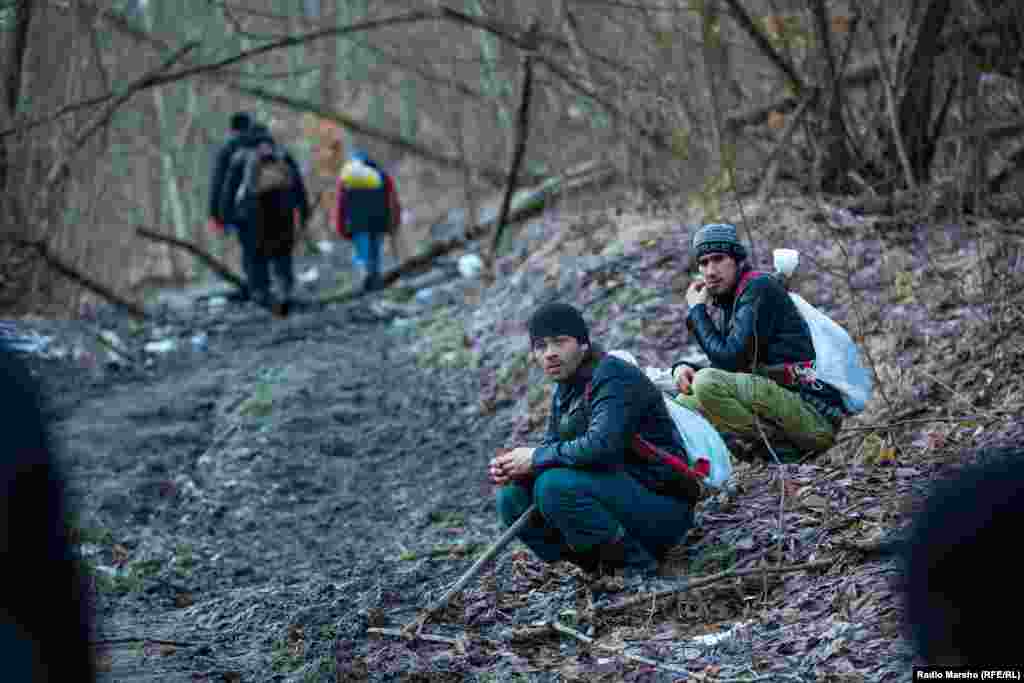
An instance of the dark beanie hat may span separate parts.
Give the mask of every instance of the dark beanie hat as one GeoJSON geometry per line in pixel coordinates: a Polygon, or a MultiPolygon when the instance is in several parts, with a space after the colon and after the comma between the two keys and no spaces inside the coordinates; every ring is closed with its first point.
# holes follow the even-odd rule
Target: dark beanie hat
{"type": "Polygon", "coordinates": [[[252,122],[251,117],[247,112],[237,112],[230,117],[230,129],[236,131],[244,131],[248,130],[252,122]]]}
{"type": "Polygon", "coordinates": [[[552,302],[542,306],[535,311],[528,322],[528,326],[531,344],[538,338],[553,337],[564,335],[575,337],[580,344],[589,343],[589,332],[588,327],[581,314],[577,309],[570,305],[558,302],[552,302]]]}
{"type": "Polygon", "coordinates": [[[736,229],[733,225],[720,223],[706,225],[699,229],[694,236],[692,245],[695,259],[699,259],[710,253],[725,253],[739,260],[746,258],[747,254],[745,247],[739,242],[736,229]]]}

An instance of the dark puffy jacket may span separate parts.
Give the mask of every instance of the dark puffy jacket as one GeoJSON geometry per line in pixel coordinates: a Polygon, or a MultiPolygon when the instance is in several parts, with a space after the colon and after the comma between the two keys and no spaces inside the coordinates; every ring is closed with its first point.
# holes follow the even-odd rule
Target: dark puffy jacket
{"type": "Polygon", "coordinates": [[[542,444],[532,456],[535,472],[557,467],[599,470],[624,470],[649,489],[660,492],[668,487],[677,489],[681,476],[665,463],[648,461],[633,452],[631,445],[634,434],[638,433],[650,443],[679,457],[686,453],[685,446],[667,410],[662,393],[639,368],[614,356],[606,355],[596,364],[594,358],[601,350],[592,346],[593,350],[570,381],[559,384],[554,394],[547,432],[542,444]],[[592,383],[589,411],[585,399],[585,387],[588,380],[592,383]]]}
{"type": "MultiPolygon", "coordinates": [[[[242,150],[253,148],[263,143],[276,144],[271,135],[261,126],[254,126],[249,132],[240,136],[233,149],[220,194],[219,203],[220,220],[226,225],[231,224],[242,225],[254,220],[254,212],[258,210],[259,204],[254,201],[244,201],[240,204],[236,203],[236,196],[244,174],[244,163],[236,163],[237,153],[242,150]]],[[[279,213],[286,214],[297,208],[303,223],[309,220],[310,210],[307,194],[300,169],[290,154],[286,154],[286,160],[290,167],[295,181],[292,187],[287,192],[274,192],[272,200],[279,213]]]]}
{"type": "MultiPolygon", "coordinates": [[[[772,369],[787,363],[811,362],[816,358],[810,330],[783,285],[773,275],[765,274],[751,278],[738,300],[733,293],[714,299],[723,314],[721,327],[716,327],[705,304],[691,307],[687,319],[687,325],[708,358],[712,367],[730,372],[759,373],[779,381],[782,377],[772,369]]],[[[796,391],[820,413],[835,423],[844,415],[841,394],[834,388],[822,382],[790,384],[779,382],[788,389],[796,391]]],[[[738,273],[738,278],[751,268],[746,264],[738,273]]],[[[675,363],[673,370],[679,365],[688,363],[675,363]]]]}

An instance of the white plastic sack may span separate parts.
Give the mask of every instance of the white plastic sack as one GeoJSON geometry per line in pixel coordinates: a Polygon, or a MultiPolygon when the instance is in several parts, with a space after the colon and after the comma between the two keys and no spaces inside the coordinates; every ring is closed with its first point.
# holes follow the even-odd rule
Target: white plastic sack
{"type": "MultiPolygon", "coordinates": [[[[706,418],[690,409],[677,403],[663,389],[663,398],[669,414],[683,438],[690,467],[696,467],[698,459],[707,459],[710,464],[710,471],[703,484],[713,489],[719,489],[728,481],[732,474],[731,454],[720,434],[706,418]]],[[[655,383],[660,389],[667,375],[670,389],[674,394],[675,389],[670,370],[648,367],[645,371],[649,377],[659,377],[655,383]]],[[[632,354],[624,350],[615,350],[608,353],[639,367],[639,363],[632,354]]]]}
{"type": "Polygon", "coordinates": [[[850,336],[844,329],[797,294],[791,292],[790,296],[809,326],[816,357],[814,368],[817,379],[832,386],[841,393],[845,408],[851,414],[857,414],[863,410],[872,393],[873,385],[871,375],[863,363],[856,345],[850,336]]]}
{"type": "Polygon", "coordinates": [[[677,403],[665,395],[665,404],[684,441],[691,465],[696,465],[697,459],[706,458],[710,463],[710,471],[704,482],[707,486],[719,490],[730,478],[733,470],[730,451],[719,433],[708,420],[698,413],[677,403]]]}

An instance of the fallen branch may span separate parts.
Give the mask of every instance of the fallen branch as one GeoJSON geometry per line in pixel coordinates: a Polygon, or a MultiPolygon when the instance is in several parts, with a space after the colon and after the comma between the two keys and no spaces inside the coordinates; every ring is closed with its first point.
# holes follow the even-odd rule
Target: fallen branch
{"type": "Polygon", "coordinates": [[[48,266],[60,274],[82,287],[96,294],[105,300],[128,311],[130,315],[137,319],[148,319],[147,314],[142,308],[118,295],[114,290],[82,273],[60,259],[57,255],[53,254],[45,242],[39,241],[15,240],[14,242],[20,246],[33,249],[48,266]]]}
{"type": "Polygon", "coordinates": [[[428,607],[416,618],[403,627],[401,632],[407,636],[413,632],[419,633],[425,624],[432,616],[446,607],[455,595],[461,591],[468,583],[480,573],[488,562],[492,559],[517,536],[521,529],[528,523],[536,510],[536,504],[531,504],[515,523],[508,528],[492,545],[463,575],[444,595],[428,607]]]}
{"type": "Polygon", "coordinates": [[[693,589],[712,584],[730,578],[737,578],[753,575],[790,573],[824,568],[832,566],[834,560],[823,560],[815,562],[776,567],[761,567],[743,570],[730,569],[713,575],[687,582],[682,586],[637,596],[597,610],[601,615],[619,612],[661,598],[675,596],[693,589]]]}
{"type": "MultiPolygon", "coordinates": [[[[613,178],[616,170],[606,164],[587,165],[585,170],[559,178],[552,179],[533,194],[520,207],[512,209],[509,221],[518,222],[536,214],[550,198],[583,188],[596,186],[613,178]]],[[[382,275],[380,279],[381,287],[387,287],[404,275],[417,272],[429,266],[436,258],[465,247],[471,242],[486,234],[493,223],[492,219],[466,229],[465,237],[457,237],[435,243],[425,253],[415,256],[382,275]]],[[[319,298],[316,302],[322,305],[347,302],[359,298],[366,293],[359,288],[319,298]]]]}
{"type": "Polygon", "coordinates": [[[626,659],[671,672],[690,676],[695,674],[687,669],[673,666],[644,657],[626,652],[624,648],[611,646],[600,643],[578,631],[557,621],[549,622],[550,628],[555,631],[572,637],[586,644],[608,652],[613,653],[626,659]]]}
{"type": "Polygon", "coordinates": [[[209,254],[192,243],[140,226],[136,226],[136,234],[147,239],[168,244],[175,247],[189,251],[223,279],[239,288],[245,288],[244,281],[226,266],[209,254]]]}

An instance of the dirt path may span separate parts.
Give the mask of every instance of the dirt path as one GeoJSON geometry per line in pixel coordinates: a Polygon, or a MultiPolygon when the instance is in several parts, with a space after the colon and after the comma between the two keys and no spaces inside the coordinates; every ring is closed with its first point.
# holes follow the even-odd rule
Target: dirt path
{"type": "Polygon", "coordinates": [[[167,369],[147,378],[96,385],[57,377],[49,380],[59,419],[54,429],[69,460],[90,562],[98,568],[100,640],[153,639],[168,643],[118,642],[102,649],[106,680],[188,681],[201,680],[278,680],[283,673],[300,680],[321,680],[320,673],[334,670],[335,650],[351,648],[350,659],[366,654],[365,626],[369,610],[385,607],[391,616],[408,613],[466,567],[465,554],[490,541],[497,531],[483,463],[503,437],[500,420],[478,416],[472,375],[420,370],[406,351],[406,339],[385,325],[355,322],[350,308],[297,314],[282,322],[252,310],[233,319],[229,335],[211,337],[208,351],[159,360],[167,369]]]}

